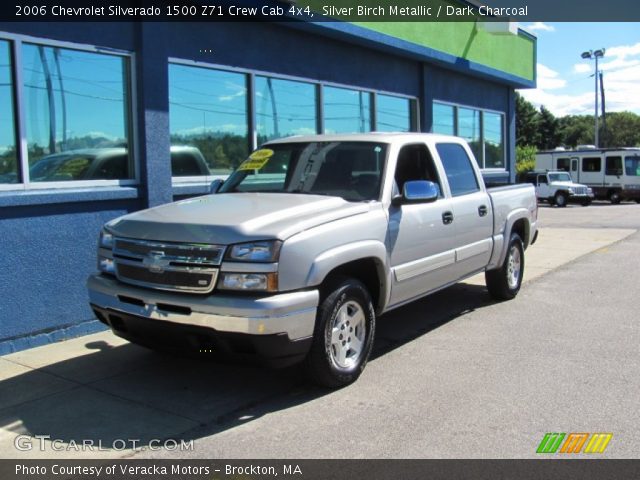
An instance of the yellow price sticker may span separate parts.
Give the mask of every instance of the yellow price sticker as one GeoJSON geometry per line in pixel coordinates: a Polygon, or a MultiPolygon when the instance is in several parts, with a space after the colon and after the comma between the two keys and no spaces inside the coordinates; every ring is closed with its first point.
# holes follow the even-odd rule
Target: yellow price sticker
{"type": "Polygon", "coordinates": [[[252,153],[247,160],[244,161],[238,168],[238,170],[259,170],[264,167],[269,160],[274,154],[274,151],[270,149],[260,149],[252,153]]]}

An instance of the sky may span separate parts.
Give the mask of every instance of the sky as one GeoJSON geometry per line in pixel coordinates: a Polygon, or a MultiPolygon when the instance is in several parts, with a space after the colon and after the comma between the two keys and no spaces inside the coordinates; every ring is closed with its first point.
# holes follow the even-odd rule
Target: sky
{"type": "Polygon", "coordinates": [[[598,60],[598,68],[604,72],[606,112],[629,111],[640,114],[640,27],[638,23],[550,23],[536,22],[519,26],[537,36],[537,88],[519,90],[524,97],[538,107],[542,104],[556,116],[572,114],[593,114],[595,105],[595,83],[594,79],[595,61],[581,58],[581,52],[605,48],[605,57],[598,60]]]}

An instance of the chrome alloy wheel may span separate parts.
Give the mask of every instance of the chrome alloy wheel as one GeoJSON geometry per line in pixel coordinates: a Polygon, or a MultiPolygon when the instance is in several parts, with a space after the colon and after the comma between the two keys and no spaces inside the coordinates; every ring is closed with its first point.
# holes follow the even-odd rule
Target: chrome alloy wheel
{"type": "Polygon", "coordinates": [[[354,301],[349,301],[342,305],[333,319],[331,334],[331,342],[330,349],[331,359],[336,366],[343,369],[348,369],[358,364],[363,354],[364,345],[366,334],[366,324],[364,311],[360,305],[354,301]]]}
{"type": "Polygon", "coordinates": [[[507,270],[507,279],[509,288],[514,289],[518,287],[520,279],[521,267],[521,254],[519,249],[516,245],[512,245],[509,252],[509,256],[507,270]]]}

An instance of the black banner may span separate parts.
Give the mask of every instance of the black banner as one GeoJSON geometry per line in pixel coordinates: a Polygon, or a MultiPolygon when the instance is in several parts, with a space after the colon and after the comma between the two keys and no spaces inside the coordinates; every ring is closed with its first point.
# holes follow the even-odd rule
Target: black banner
{"type": "Polygon", "coordinates": [[[401,22],[405,21],[438,22],[472,21],[489,22],[525,22],[547,21],[578,22],[640,22],[640,2],[627,0],[490,0],[479,1],[455,0],[106,0],[15,0],[0,3],[0,21],[23,22],[57,21],[62,22],[140,21],[196,21],[200,22],[247,21],[303,21],[318,22],[339,20],[351,22],[401,22]]]}
{"type": "Polygon", "coordinates": [[[65,480],[69,479],[120,480],[212,480],[264,479],[285,478],[307,480],[381,480],[385,479],[420,480],[453,480],[462,479],[485,480],[514,479],[550,479],[615,480],[637,479],[640,468],[640,460],[594,460],[586,459],[558,460],[550,459],[530,460],[202,460],[0,460],[0,479],[5,480],[65,480]]]}

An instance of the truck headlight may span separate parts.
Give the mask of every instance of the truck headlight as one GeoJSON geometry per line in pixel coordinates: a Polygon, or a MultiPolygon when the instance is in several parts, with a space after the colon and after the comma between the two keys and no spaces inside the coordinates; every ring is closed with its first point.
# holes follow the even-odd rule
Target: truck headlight
{"type": "Polygon", "coordinates": [[[262,262],[266,263],[277,262],[282,242],[278,240],[274,241],[257,241],[233,245],[231,247],[226,254],[227,260],[235,261],[254,262],[262,262]]]}
{"type": "Polygon", "coordinates": [[[99,242],[99,248],[105,248],[111,250],[113,249],[113,235],[104,229],[102,229],[100,233],[99,242]]]}
{"type": "Polygon", "coordinates": [[[100,233],[98,245],[98,256],[97,267],[99,272],[108,274],[115,275],[115,267],[112,255],[112,251],[114,244],[113,235],[104,229],[102,229],[100,233]]]}
{"type": "Polygon", "coordinates": [[[277,291],[277,273],[273,272],[267,273],[235,273],[223,272],[218,283],[218,288],[227,290],[248,291],[277,291]]]}
{"type": "Polygon", "coordinates": [[[569,187],[568,190],[571,195],[575,194],[575,189],[573,187],[569,187]]]}

